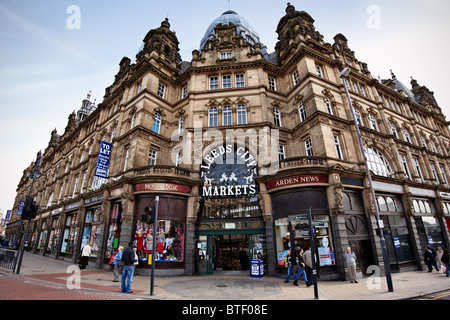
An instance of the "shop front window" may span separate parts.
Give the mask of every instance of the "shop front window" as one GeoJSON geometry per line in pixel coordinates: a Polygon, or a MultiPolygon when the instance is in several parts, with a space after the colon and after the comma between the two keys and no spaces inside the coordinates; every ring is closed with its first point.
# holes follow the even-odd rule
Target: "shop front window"
{"type": "MultiPolygon", "coordinates": [[[[275,221],[275,233],[277,256],[277,265],[283,267],[287,267],[287,250],[293,246],[297,249],[302,248],[306,251],[310,248],[311,243],[309,235],[309,229],[308,220],[299,219],[295,216],[289,216],[289,217],[277,219],[275,221]]],[[[335,265],[333,237],[332,237],[330,220],[328,215],[313,215],[313,222],[315,226],[315,230],[317,251],[319,255],[320,266],[330,266],[335,265]]]]}
{"type": "Polygon", "coordinates": [[[84,224],[82,240],[80,249],[82,249],[85,245],[89,243],[92,248],[91,253],[91,257],[96,258],[99,252],[99,247],[101,243],[101,230],[102,226],[100,223],[100,216],[101,212],[100,208],[95,208],[93,209],[88,209],[86,213],[85,223],[84,224]]]}
{"type": "Polygon", "coordinates": [[[382,219],[383,220],[385,237],[389,256],[390,264],[397,264],[409,262],[413,260],[413,256],[411,251],[410,238],[405,217],[401,216],[383,216],[382,219]]]}
{"type": "Polygon", "coordinates": [[[112,207],[111,214],[111,218],[108,231],[108,236],[106,246],[105,255],[105,259],[104,263],[108,263],[112,255],[117,251],[119,244],[120,235],[121,229],[121,214],[122,208],[120,203],[115,203],[112,207]]]}
{"type": "Polygon", "coordinates": [[[137,253],[140,261],[148,261],[151,257],[153,246],[153,240],[157,241],[155,245],[156,249],[155,261],[176,262],[184,262],[184,256],[185,225],[182,221],[167,220],[159,220],[156,229],[156,236],[154,238],[153,225],[142,221],[137,221],[136,229],[134,239],[134,244],[137,249],[137,253]]]}
{"type": "Polygon", "coordinates": [[[47,248],[47,252],[51,254],[56,254],[60,235],[60,227],[59,229],[60,216],[52,218],[52,224],[48,243],[47,248]]]}
{"type": "Polygon", "coordinates": [[[41,227],[41,231],[39,236],[39,240],[37,249],[40,251],[44,250],[45,245],[46,243],[48,230],[47,232],[47,220],[43,220],[41,227]]]}

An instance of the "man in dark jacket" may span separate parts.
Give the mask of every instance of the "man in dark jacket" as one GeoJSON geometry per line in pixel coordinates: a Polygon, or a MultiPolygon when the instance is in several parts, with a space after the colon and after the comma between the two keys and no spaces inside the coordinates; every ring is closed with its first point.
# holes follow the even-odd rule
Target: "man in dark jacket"
{"type": "Polygon", "coordinates": [[[130,291],[131,287],[131,283],[134,269],[134,262],[136,262],[135,255],[133,248],[133,242],[129,242],[129,247],[125,250],[124,251],[122,255],[122,260],[124,263],[121,281],[121,292],[124,293],[132,293],[132,291],[130,291]]]}
{"type": "Polygon", "coordinates": [[[287,277],[285,281],[285,283],[289,283],[289,280],[291,275],[292,272],[295,277],[296,275],[295,268],[297,265],[297,259],[296,250],[294,249],[291,251],[289,248],[287,251],[288,257],[287,255],[288,268],[288,272],[287,277]]]}
{"type": "Polygon", "coordinates": [[[424,249],[424,259],[426,264],[428,268],[428,272],[432,272],[433,266],[435,267],[438,272],[439,270],[433,252],[430,246],[426,246],[424,249]]]}

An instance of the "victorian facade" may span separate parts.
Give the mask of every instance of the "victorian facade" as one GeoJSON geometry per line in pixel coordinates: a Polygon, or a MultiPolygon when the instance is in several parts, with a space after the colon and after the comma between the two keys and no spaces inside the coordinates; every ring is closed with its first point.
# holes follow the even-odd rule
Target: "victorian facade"
{"type": "MultiPolygon", "coordinates": [[[[78,113],[71,113],[64,134],[52,133],[48,148],[43,152],[41,174],[31,192],[41,208],[32,222],[29,247],[33,252],[74,261],[85,242],[93,246],[92,262],[99,268],[107,268],[111,256],[118,246],[134,240],[139,254],[138,274],[148,272],[152,243],[156,241],[157,274],[186,275],[219,272],[223,270],[250,270],[250,261],[262,252],[269,276],[286,273],[286,250],[292,246],[309,247],[310,239],[301,216],[310,211],[316,227],[316,244],[321,279],[345,279],[344,251],[350,245],[357,254],[362,272],[370,265],[383,265],[373,205],[379,206],[392,270],[423,269],[423,247],[427,245],[448,247],[450,200],[450,134],[447,121],[429,89],[412,79],[410,89],[395,78],[379,80],[372,77],[367,65],[358,60],[342,34],[335,35],[333,44],[326,43],[314,26],[314,18],[289,4],[276,29],[279,40],[273,53],[269,53],[257,34],[243,17],[229,10],[211,24],[190,62],[181,60],[178,40],[167,19],[145,36],[142,49],[133,60],[123,57],[113,84],[106,89],[103,101],[95,107],[86,97],[78,113]],[[359,125],[375,188],[377,203],[372,204],[362,156],[344,86],[338,75],[345,66],[352,69],[346,84],[349,90],[359,125]],[[101,140],[112,144],[107,178],[94,176],[101,140]],[[159,195],[158,223],[149,223],[144,209],[154,204],[159,195]]],[[[26,169],[18,186],[15,207],[6,232],[8,239],[19,239],[20,233],[17,212],[19,202],[25,198],[30,184],[26,174],[32,167],[26,169]]]]}

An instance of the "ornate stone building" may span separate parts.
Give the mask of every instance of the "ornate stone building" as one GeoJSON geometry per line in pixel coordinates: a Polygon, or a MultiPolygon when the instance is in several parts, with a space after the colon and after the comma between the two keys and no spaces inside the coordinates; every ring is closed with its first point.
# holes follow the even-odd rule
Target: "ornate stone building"
{"type": "MultiPolygon", "coordinates": [[[[178,40],[167,19],[144,37],[142,49],[134,60],[124,57],[113,83],[106,89],[103,101],[96,106],[86,97],[79,111],[70,115],[64,134],[52,131],[50,143],[43,153],[41,175],[36,180],[32,192],[40,207],[38,215],[31,223],[30,248],[33,252],[74,261],[83,244],[91,243],[94,249],[91,260],[99,268],[107,268],[111,254],[119,246],[135,240],[140,259],[137,273],[149,270],[148,260],[152,242],[156,241],[157,274],[197,274],[219,272],[223,270],[249,270],[250,262],[259,252],[263,254],[269,276],[286,273],[286,250],[293,245],[307,247],[311,244],[302,216],[310,210],[315,224],[317,252],[321,279],[346,279],[342,253],[351,245],[359,259],[361,272],[365,273],[368,265],[383,265],[375,217],[362,155],[343,83],[337,75],[347,66],[352,70],[346,81],[358,121],[372,176],[392,270],[423,269],[423,247],[428,244],[448,247],[450,198],[449,171],[450,134],[447,121],[430,90],[412,78],[410,90],[396,78],[378,80],[372,77],[367,65],[357,59],[344,35],[338,33],[330,45],[315,28],[313,17],[289,4],[276,29],[279,38],[274,52],[269,53],[256,32],[243,17],[229,10],[211,23],[190,61],[181,61],[178,40]],[[107,178],[94,176],[101,142],[112,143],[107,178]],[[155,226],[146,219],[145,208],[153,205],[159,195],[158,222],[155,226]]],[[[7,238],[18,240],[20,233],[17,214],[19,202],[24,200],[30,183],[26,173],[34,167],[32,162],[19,183],[13,216],[7,227],[7,238]]]]}

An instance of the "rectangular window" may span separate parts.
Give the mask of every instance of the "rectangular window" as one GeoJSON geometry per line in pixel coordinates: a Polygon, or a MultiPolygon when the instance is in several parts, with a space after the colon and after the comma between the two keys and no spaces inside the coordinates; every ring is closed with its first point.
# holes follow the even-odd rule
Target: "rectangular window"
{"type": "Polygon", "coordinates": [[[187,97],[187,85],[183,87],[181,91],[181,99],[183,99],[187,97]]]}
{"type": "Polygon", "coordinates": [[[360,90],[362,95],[366,97],[366,94],[364,85],[360,84],[360,90]]]}
{"type": "Polygon", "coordinates": [[[137,86],[137,94],[141,92],[142,88],[142,82],[140,82],[137,86]]]}
{"type": "Polygon", "coordinates": [[[213,76],[209,78],[209,90],[215,90],[219,89],[219,80],[218,76],[213,76]]]}
{"type": "Polygon", "coordinates": [[[226,75],[222,76],[222,87],[223,89],[227,89],[232,88],[232,84],[231,75],[226,75]]]}
{"type": "Polygon", "coordinates": [[[245,87],[245,75],[243,74],[237,74],[235,75],[236,87],[238,88],[245,87]]]}
{"type": "Polygon", "coordinates": [[[305,121],[307,117],[306,115],[306,111],[302,101],[299,104],[298,109],[300,118],[300,122],[301,122],[305,121]]]}
{"type": "Polygon", "coordinates": [[[164,84],[160,83],[159,84],[158,89],[158,93],[157,93],[159,97],[163,98],[165,97],[165,93],[166,87],[164,84]]]}
{"type": "Polygon", "coordinates": [[[424,178],[422,173],[420,165],[419,160],[418,158],[414,158],[414,162],[416,169],[417,172],[422,183],[424,182],[424,178]]]}
{"type": "Polygon", "coordinates": [[[276,83],[276,79],[272,77],[269,76],[268,78],[269,82],[269,89],[275,91],[277,90],[276,83]]]}
{"type": "Polygon", "coordinates": [[[150,149],[149,154],[148,161],[148,165],[151,166],[156,165],[157,153],[157,151],[153,149],[150,149]]]}
{"type": "Polygon", "coordinates": [[[441,174],[444,180],[447,187],[448,189],[450,186],[447,179],[445,172],[444,166],[440,165],[442,166],[440,166],[441,174]]]}
{"type": "Polygon", "coordinates": [[[124,161],[123,171],[126,171],[128,158],[129,154],[129,150],[127,149],[125,154],[124,161]]]}
{"type": "Polygon", "coordinates": [[[279,160],[284,160],[286,157],[285,150],[285,146],[283,145],[278,145],[278,150],[279,160]]]}
{"type": "Polygon", "coordinates": [[[325,96],[324,99],[326,106],[327,112],[331,115],[333,115],[333,111],[331,102],[327,96],[325,96]]]}
{"type": "Polygon", "coordinates": [[[439,185],[439,179],[437,175],[437,173],[435,167],[433,163],[430,163],[430,167],[434,177],[436,181],[436,184],[439,185]]]}
{"type": "Polygon", "coordinates": [[[305,147],[306,155],[309,156],[313,156],[312,142],[310,138],[309,137],[306,141],[305,139],[305,147]]]}
{"type": "Polygon", "coordinates": [[[181,167],[182,151],[178,151],[176,155],[176,161],[175,166],[179,167],[180,165],[181,167]]]}
{"type": "Polygon", "coordinates": [[[232,57],[232,52],[224,52],[220,53],[220,59],[231,59],[232,57]]]}
{"type": "Polygon", "coordinates": [[[316,71],[318,76],[322,78],[324,77],[322,67],[320,65],[316,65],[316,71]]]}
{"type": "Polygon", "coordinates": [[[338,135],[334,135],[334,141],[336,149],[338,159],[343,160],[342,148],[341,147],[340,140],[338,135]]]}
{"type": "Polygon", "coordinates": [[[74,187],[73,189],[72,198],[74,198],[77,191],[79,176],[77,175],[75,179],[74,187]]]}
{"type": "Polygon", "coordinates": [[[407,162],[406,156],[404,155],[400,155],[400,157],[403,167],[405,173],[408,177],[411,181],[412,180],[411,176],[407,162]]]}
{"type": "Polygon", "coordinates": [[[295,87],[298,83],[299,85],[300,80],[299,77],[298,70],[295,70],[292,74],[293,82],[295,87]]]}
{"type": "Polygon", "coordinates": [[[82,184],[80,189],[80,193],[81,195],[84,191],[84,188],[86,183],[86,179],[87,171],[84,171],[82,182],[82,184]]]}

